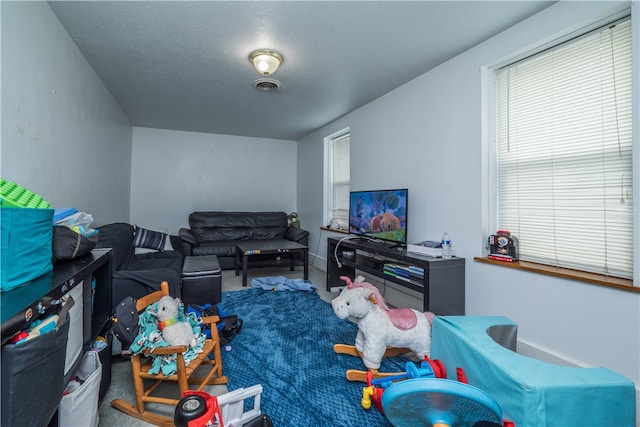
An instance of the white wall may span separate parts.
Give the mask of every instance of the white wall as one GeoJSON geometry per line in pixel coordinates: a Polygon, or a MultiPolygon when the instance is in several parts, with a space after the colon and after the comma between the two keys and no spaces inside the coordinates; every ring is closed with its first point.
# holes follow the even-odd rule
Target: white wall
{"type": "MultiPolygon", "coordinates": [[[[504,315],[519,323],[520,349],[548,360],[558,359],[581,366],[607,366],[640,384],[640,294],[474,262],[473,257],[487,255],[484,248],[488,229],[483,209],[487,202],[485,177],[486,143],[483,139],[481,67],[495,63],[514,53],[554,38],[570,29],[576,29],[619,8],[620,4],[612,2],[561,2],[455,58],[299,141],[299,176],[298,207],[302,220],[311,232],[310,244],[319,259],[325,256],[327,232],[318,230],[322,224],[322,166],[317,164],[322,157],[323,137],[347,126],[351,127],[351,180],[353,189],[409,188],[409,240],[439,239],[445,230],[450,233],[457,255],[466,258],[466,310],[468,315],[504,315]]],[[[634,25],[640,27],[637,1],[634,5],[634,25]]],[[[637,65],[633,85],[640,88],[637,65]]],[[[640,182],[640,171],[635,170],[635,183],[640,182]]],[[[636,153],[640,148],[637,142],[638,129],[635,129],[636,153]]],[[[633,205],[640,206],[636,190],[633,205]]]]}
{"type": "Polygon", "coordinates": [[[1,15],[2,130],[0,175],[5,179],[14,181],[41,196],[55,207],[73,207],[94,215],[95,225],[118,220],[129,220],[129,206],[131,127],[129,122],[54,14],[45,2],[0,2],[1,15]]]}
{"type": "Polygon", "coordinates": [[[292,141],[134,127],[131,181],[131,222],[142,226],[167,228],[171,233],[177,233],[180,227],[188,227],[188,215],[195,210],[249,211],[281,211],[290,212],[296,210],[297,143],[292,141]]]}

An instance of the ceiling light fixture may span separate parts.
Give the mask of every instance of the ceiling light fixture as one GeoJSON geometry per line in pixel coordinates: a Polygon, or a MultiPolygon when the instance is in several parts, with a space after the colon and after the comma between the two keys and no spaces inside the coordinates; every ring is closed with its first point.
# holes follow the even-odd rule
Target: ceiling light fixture
{"type": "Polygon", "coordinates": [[[249,60],[260,74],[267,76],[273,74],[283,62],[284,60],[281,54],[276,51],[267,49],[259,49],[250,53],[249,60]]]}

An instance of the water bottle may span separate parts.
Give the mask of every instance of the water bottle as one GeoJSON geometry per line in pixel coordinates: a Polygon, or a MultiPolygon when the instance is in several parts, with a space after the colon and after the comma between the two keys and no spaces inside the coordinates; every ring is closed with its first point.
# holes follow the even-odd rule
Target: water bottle
{"type": "Polygon", "coordinates": [[[451,240],[447,232],[445,232],[442,237],[442,258],[445,259],[451,259],[452,257],[452,251],[451,240]]]}

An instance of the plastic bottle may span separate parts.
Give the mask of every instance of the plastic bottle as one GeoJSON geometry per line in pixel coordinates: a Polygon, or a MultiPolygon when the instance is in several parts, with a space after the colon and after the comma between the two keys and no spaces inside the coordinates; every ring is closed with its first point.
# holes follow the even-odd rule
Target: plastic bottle
{"type": "Polygon", "coordinates": [[[451,259],[452,257],[452,251],[451,240],[448,234],[448,232],[445,232],[442,237],[442,258],[445,259],[451,259]]]}

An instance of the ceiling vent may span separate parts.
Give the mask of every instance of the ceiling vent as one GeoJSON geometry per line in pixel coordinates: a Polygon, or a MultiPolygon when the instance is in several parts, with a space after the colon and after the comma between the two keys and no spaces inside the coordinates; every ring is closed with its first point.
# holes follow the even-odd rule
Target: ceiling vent
{"type": "Polygon", "coordinates": [[[253,82],[254,87],[259,90],[265,92],[274,92],[278,90],[281,84],[278,80],[273,79],[269,78],[260,78],[253,82]]]}

